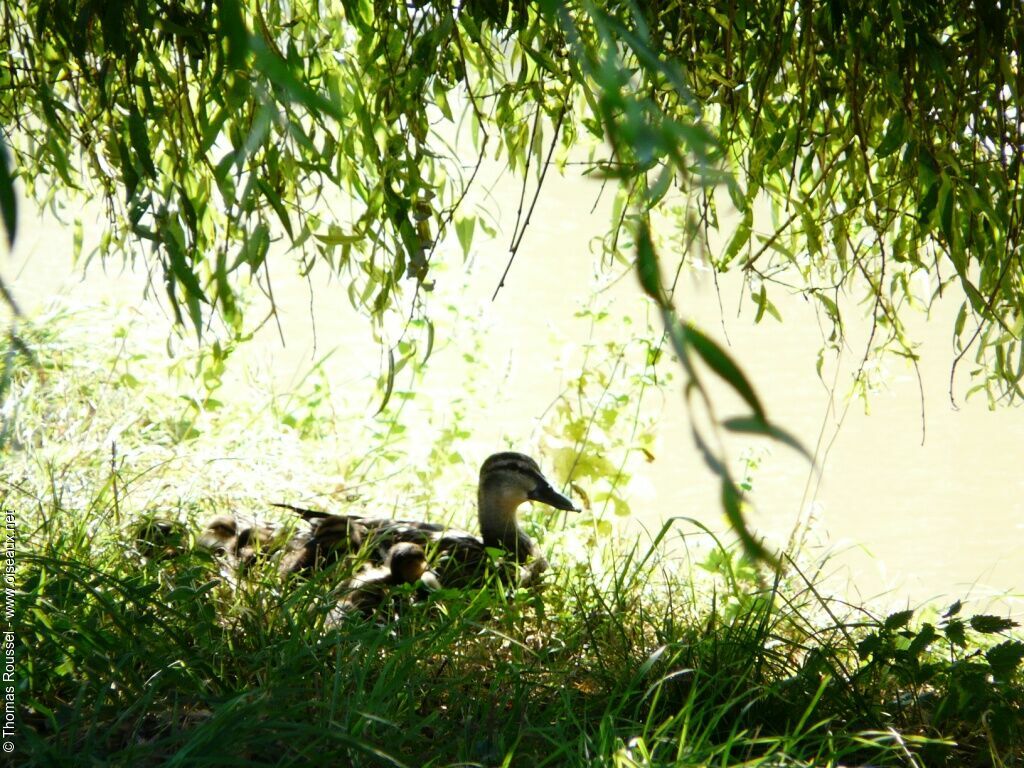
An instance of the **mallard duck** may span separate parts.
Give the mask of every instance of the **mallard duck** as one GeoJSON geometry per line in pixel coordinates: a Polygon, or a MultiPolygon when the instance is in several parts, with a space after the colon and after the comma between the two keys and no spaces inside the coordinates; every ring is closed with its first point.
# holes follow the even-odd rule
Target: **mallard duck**
{"type": "Polygon", "coordinates": [[[422,582],[426,589],[432,591],[440,588],[440,583],[434,573],[430,571],[423,548],[413,542],[399,542],[390,548],[382,566],[364,568],[341,586],[343,596],[326,620],[325,626],[335,626],[347,616],[358,612],[365,616],[371,616],[386,598],[391,588],[403,584],[422,582]]]}
{"type": "Polygon", "coordinates": [[[410,542],[436,553],[434,567],[445,585],[459,586],[478,581],[481,567],[490,560],[487,548],[505,550],[517,566],[514,579],[525,586],[548,566],[536,543],[519,526],[517,516],[519,506],[529,500],[538,501],[564,511],[579,511],[572,501],[554,489],[533,459],[521,453],[503,452],[490,456],[481,467],[478,489],[478,513],[481,536],[429,522],[338,515],[282,504],[274,505],[297,512],[314,527],[314,532],[330,520],[340,527],[361,527],[365,533],[362,540],[368,543],[370,560],[380,563],[396,542],[410,542]]]}

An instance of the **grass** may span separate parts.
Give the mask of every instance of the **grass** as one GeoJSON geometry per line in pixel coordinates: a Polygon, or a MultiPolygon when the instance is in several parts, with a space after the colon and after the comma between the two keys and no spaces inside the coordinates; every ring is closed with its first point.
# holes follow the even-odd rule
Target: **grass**
{"type": "Polygon", "coordinates": [[[794,553],[784,576],[767,575],[709,537],[688,556],[666,557],[666,539],[701,534],[689,522],[672,520],[649,545],[598,536],[586,520],[545,536],[545,545],[569,552],[539,591],[467,590],[405,605],[396,619],[352,622],[333,632],[322,628],[337,572],[283,585],[270,564],[252,570],[233,589],[220,577],[219,562],[187,546],[173,558],[151,561],[141,555],[132,532],[148,515],[182,520],[195,532],[203,518],[222,511],[267,516],[268,500],[333,499],[367,512],[438,518],[437,494],[470,511],[474,468],[456,460],[457,438],[431,436],[430,455],[415,463],[394,421],[338,417],[323,383],[313,379],[297,393],[228,399],[226,373],[194,368],[195,356],[168,360],[131,325],[115,332],[124,343],[113,354],[90,342],[100,317],[87,314],[52,316],[21,331],[36,360],[8,354],[1,481],[5,509],[17,515],[19,540],[16,610],[19,765],[145,765],[617,766],[1017,766],[1024,750],[1024,645],[1005,618],[964,615],[963,608],[881,616],[821,593],[794,553]]]}

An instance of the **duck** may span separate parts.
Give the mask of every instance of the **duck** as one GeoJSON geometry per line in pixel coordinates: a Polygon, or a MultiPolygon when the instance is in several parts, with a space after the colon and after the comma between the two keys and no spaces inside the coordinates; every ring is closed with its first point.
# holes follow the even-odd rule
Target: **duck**
{"type": "Polygon", "coordinates": [[[431,571],[424,550],[420,545],[410,542],[400,542],[390,547],[382,566],[367,566],[341,585],[341,591],[344,595],[326,619],[325,627],[337,627],[346,617],[358,613],[365,617],[371,616],[384,601],[392,587],[421,582],[426,591],[437,591],[441,586],[436,574],[431,571]]]}
{"type": "Polygon", "coordinates": [[[486,564],[492,561],[487,549],[498,549],[507,554],[513,578],[521,586],[529,586],[549,565],[537,545],[518,524],[518,508],[527,501],[537,501],[563,511],[580,511],[572,500],[555,490],[542,472],[537,462],[525,454],[507,451],[493,454],[486,459],[481,467],[477,495],[480,536],[431,522],[332,514],[281,503],[273,505],[298,514],[311,525],[313,538],[330,521],[341,530],[361,530],[361,543],[366,545],[371,563],[382,564],[394,545],[401,542],[414,543],[435,556],[434,569],[446,586],[466,586],[480,581],[486,564]]]}

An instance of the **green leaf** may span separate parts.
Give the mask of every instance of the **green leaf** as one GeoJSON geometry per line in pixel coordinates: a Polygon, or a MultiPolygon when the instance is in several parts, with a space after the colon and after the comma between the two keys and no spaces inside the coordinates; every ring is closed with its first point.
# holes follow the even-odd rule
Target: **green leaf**
{"type": "Polygon", "coordinates": [[[651,206],[655,205],[662,200],[669,190],[674,177],[674,167],[670,164],[666,163],[662,167],[654,184],[649,190],[647,196],[647,204],[651,206]]]}
{"type": "Polygon", "coordinates": [[[389,349],[388,354],[388,368],[385,380],[385,386],[382,401],[375,415],[378,415],[384,411],[391,397],[394,387],[396,370],[394,352],[393,350],[389,349]]]}
{"type": "Polygon", "coordinates": [[[315,238],[324,244],[332,246],[337,245],[349,245],[357,243],[365,239],[365,235],[356,233],[352,234],[348,234],[340,227],[334,224],[329,225],[327,234],[314,234],[315,238]]]}
{"type": "Polygon", "coordinates": [[[907,649],[909,655],[916,658],[933,642],[937,635],[934,625],[926,623],[912,640],[907,649]]]}
{"type": "Polygon", "coordinates": [[[285,209],[280,195],[266,182],[261,177],[256,180],[259,188],[274,210],[290,239],[294,240],[292,228],[290,219],[285,209]]]}
{"type": "Polygon", "coordinates": [[[666,301],[662,290],[660,272],[657,256],[654,248],[648,224],[642,221],[637,236],[637,256],[636,269],[643,290],[660,305],[664,305],[666,301]]]}
{"type": "MultiPolygon", "coordinates": [[[[139,181],[141,178],[136,170],[126,143],[123,138],[118,137],[117,142],[118,153],[121,165],[121,173],[125,191],[125,200],[127,204],[132,204],[135,199],[139,181]]],[[[133,223],[138,223],[139,218],[133,218],[133,223]]]]}
{"type": "Polygon", "coordinates": [[[52,167],[60,177],[62,182],[71,189],[77,189],[77,185],[73,181],[71,177],[71,165],[63,144],[57,134],[51,133],[47,138],[46,147],[53,157],[53,163],[52,167]]]}
{"type": "Polygon", "coordinates": [[[541,69],[545,70],[557,78],[561,78],[562,73],[553,59],[545,53],[534,50],[528,46],[521,48],[526,55],[536,63],[541,69]]]}
{"type": "Polygon", "coordinates": [[[722,257],[719,261],[717,266],[721,271],[726,271],[731,263],[739,252],[746,246],[750,239],[752,231],[753,215],[753,207],[748,207],[734,233],[722,257]]]}
{"type": "Polygon", "coordinates": [[[995,677],[1006,682],[1011,679],[1024,658],[1024,642],[1013,640],[1008,640],[985,651],[985,657],[992,669],[995,677]]]}
{"type": "Polygon", "coordinates": [[[686,340],[689,344],[715,373],[732,387],[754,411],[754,417],[763,422],[767,423],[763,408],[751,385],[742,371],[725,351],[715,342],[692,325],[686,324],[685,329],[686,340]]]}
{"type": "Polygon", "coordinates": [[[129,114],[127,119],[130,141],[142,168],[150,178],[156,178],[157,170],[152,159],[148,132],[145,121],[136,109],[129,114]]]}
{"type": "Polygon", "coordinates": [[[464,257],[468,257],[473,239],[476,223],[476,217],[458,217],[455,221],[455,226],[457,237],[463,252],[464,257]]]}
{"type": "Polygon", "coordinates": [[[259,37],[253,37],[251,43],[256,67],[273,83],[277,86],[289,101],[299,104],[313,114],[326,114],[341,122],[345,117],[338,104],[333,103],[314,90],[297,75],[283,59],[268,49],[259,37]]]}
{"type": "Polygon", "coordinates": [[[871,633],[859,641],[857,645],[857,652],[860,659],[863,660],[873,655],[877,655],[881,651],[884,646],[880,637],[877,633],[871,633]]]}
{"type": "Polygon", "coordinates": [[[782,317],[775,305],[767,298],[766,285],[762,283],[759,291],[755,294],[751,294],[752,299],[758,307],[755,317],[755,323],[760,323],[766,311],[779,322],[782,322],[782,317]]]}
{"type": "Polygon", "coordinates": [[[945,634],[951,643],[960,647],[966,647],[967,643],[964,623],[961,620],[957,619],[948,623],[944,629],[945,634]]]}
{"type": "Polygon", "coordinates": [[[440,78],[434,80],[433,89],[434,103],[440,110],[446,119],[450,122],[454,122],[454,116],[448,99],[446,87],[440,78]]]}
{"type": "Polygon", "coordinates": [[[762,435],[783,443],[794,449],[813,463],[813,457],[797,438],[781,428],[769,423],[765,419],[754,416],[747,416],[743,417],[735,417],[727,419],[722,422],[723,427],[731,432],[762,435]]]}
{"type": "Polygon", "coordinates": [[[203,293],[197,278],[188,265],[183,251],[175,238],[168,236],[163,241],[166,246],[170,256],[170,265],[175,278],[184,285],[188,294],[202,297],[203,293]]]}
{"type": "MultiPolygon", "coordinates": [[[[174,279],[184,287],[185,299],[197,336],[201,336],[202,326],[202,315],[201,304],[208,302],[202,290],[197,277],[185,255],[180,227],[173,220],[164,224],[160,242],[164,245],[170,261],[170,272],[174,279]]],[[[179,312],[177,303],[178,299],[173,290],[173,281],[168,280],[168,293],[177,317],[179,312]]]]}
{"type": "Polygon", "coordinates": [[[938,201],[939,190],[940,184],[936,181],[931,181],[927,186],[918,206],[917,215],[922,225],[927,228],[930,223],[931,217],[938,201]]]}
{"type": "Polygon", "coordinates": [[[204,155],[209,151],[219,137],[224,126],[230,116],[230,110],[225,106],[220,106],[217,110],[212,119],[206,122],[206,112],[202,113],[200,120],[200,125],[202,137],[202,142],[199,148],[199,154],[204,155]]]}
{"type": "Polygon", "coordinates": [[[252,273],[256,273],[262,266],[269,251],[270,240],[269,229],[266,224],[261,222],[246,238],[240,253],[231,267],[231,272],[243,263],[248,264],[252,273]]]}
{"type": "Polygon", "coordinates": [[[778,564],[777,560],[749,530],[743,517],[741,505],[742,493],[732,480],[727,474],[723,474],[721,480],[721,502],[727,518],[740,540],[747,554],[753,558],[767,562],[775,568],[778,564]]]}
{"type": "Polygon", "coordinates": [[[13,246],[15,240],[17,227],[17,205],[14,190],[14,177],[13,168],[8,151],[4,143],[0,140],[0,217],[3,221],[6,232],[9,247],[13,246]]]}
{"type": "Polygon", "coordinates": [[[230,67],[234,69],[240,69],[244,66],[246,56],[249,50],[249,32],[244,22],[241,9],[241,3],[237,0],[220,0],[217,4],[218,31],[222,38],[227,41],[227,60],[230,67]]]}
{"type": "Polygon", "coordinates": [[[883,623],[883,628],[890,631],[901,628],[907,625],[913,616],[914,611],[908,609],[890,614],[883,623]]]}
{"type": "Polygon", "coordinates": [[[836,302],[823,292],[817,291],[814,295],[824,307],[828,316],[834,323],[841,324],[841,317],[839,308],[836,302]]]}
{"type": "Polygon", "coordinates": [[[876,155],[879,159],[887,157],[893,153],[904,144],[906,135],[906,126],[903,112],[898,112],[891,118],[886,132],[876,151],[876,155]]]}
{"type": "Polygon", "coordinates": [[[944,178],[942,182],[939,194],[939,209],[940,213],[939,220],[941,231],[948,245],[952,248],[956,245],[956,233],[954,227],[955,201],[955,193],[951,182],[944,178]]]}
{"type": "Polygon", "coordinates": [[[992,615],[981,615],[971,616],[969,622],[972,629],[983,634],[994,634],[1004,632],[1019,626],[1016,621],[992,615]]]}

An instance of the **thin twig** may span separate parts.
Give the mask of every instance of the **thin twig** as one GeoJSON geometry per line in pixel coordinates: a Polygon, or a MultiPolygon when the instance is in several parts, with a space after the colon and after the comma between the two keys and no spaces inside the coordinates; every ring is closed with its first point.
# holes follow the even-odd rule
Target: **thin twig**
{"type": "Polygon", "coordinates": [[[549,149],[532,201],[521,229],[515,241],[510,249],[510,257],[497,287],[492,297],[493,302],[496,298],[503,285],[521,245],[523,238],[532,218],[532,214],[539,198],[546,176],[551,164],[551,160],[559,135],[564,118],[568,109],[568,97],[562,104],[556,124],[549,149]]]}

